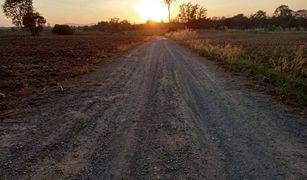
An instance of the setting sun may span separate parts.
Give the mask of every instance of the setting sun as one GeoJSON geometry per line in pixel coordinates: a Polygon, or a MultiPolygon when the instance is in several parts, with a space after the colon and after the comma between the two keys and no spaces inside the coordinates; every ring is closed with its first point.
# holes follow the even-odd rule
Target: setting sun
{"type": "Polygon", "coordinates": [[[167,10],[166,6],[161,2],[163,1],[155,1],[141,0],[136,4],[135,9],[139,15],[141,19],[145,21],[150,20],[159,21],[164,20],[167,16],[167,10]]]}

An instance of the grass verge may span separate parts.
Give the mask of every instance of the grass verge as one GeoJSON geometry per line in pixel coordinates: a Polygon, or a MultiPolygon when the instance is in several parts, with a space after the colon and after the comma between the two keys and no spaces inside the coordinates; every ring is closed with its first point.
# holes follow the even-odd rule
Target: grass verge
{"type": "MultiPolygon", "coordinates": [[[[290,104],[297,106],[307,106],[307,83],[305,79],[295,75],[300,73],[303,66],[301,61],[298,62],[292,72],[295,70],[295,73],[289,73],[279,72],[276,67],[268,67],[250,58],[246,58],[246,54],[244,54],[244,49],[239,45],[233,45],[229,44],[223,45],[215,45],[211,44],[207,41],[203,41],[198,38],[197,32],[190,30],[186,29],[178,32],[167,34],[168,37],[186,45],[195,51],[199,53],[201,56],[216,60],[222,64],[227,70],[236,71],[242,72],[246,74],[256,78],[256,79],[265,83],[271,87],[270,91],[273,95],[277,95],[277,97],[285,103],[290,104]]],[[[294,63],[298,60],[296,56],[296,61],[287,61],[287,63],[294,63]]]]}

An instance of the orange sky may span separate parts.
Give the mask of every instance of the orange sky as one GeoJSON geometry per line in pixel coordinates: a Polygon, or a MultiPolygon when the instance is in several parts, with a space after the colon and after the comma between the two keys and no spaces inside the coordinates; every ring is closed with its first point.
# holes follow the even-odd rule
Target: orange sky
{"type": "MultiPolygon", "coordinates": [[[[34,7],[47,19],[48,23],[52,25],[56,23],[62,24],[67,23],[85,24],[94,23],[103,20],[107,20],[112,17],[117,17],[123,19],[127,19],[134,23],[144,22],[147,17],[153,16],[151,12],[157,12],[165,14],[166,9],[162,3],[162,0],[34,0],[34,7]],[[141,13],[139,9],[139,4],[144,4],[141,6],[147,9],[141,13]],[[148,15],[144,15],[144,13],[148,12],[151,11],[148,15]],[[160,10],[153,9],[153,4],[155,4],[155,8],[160,10]]],[[[302,9],[307,9],[307,4],[306,0],[235,0],[237,1],[229,0],[191,0],[192,2],[200,4],[204,6],[208,9],[208,16],[232,16],[239,13],[243,13],[248,15],[260,9],[264,10],[271,14],[278,5],[285,4],[289,5],[291,9],[295,10],[302,9]]],[[[0,13],[0,26],[11,26],[11,20],[6,18],[3,13],[0,13]]],[[[175,16],[178,11],[178,6],[183,3],[189,0],[177,0],[172,9],[172,15],[175,16]]],[[[3,4],[4,0],[0,0],[0,3],[3,4]]],[[[155,17],[161,17],[156,15],[155,17]]]]}

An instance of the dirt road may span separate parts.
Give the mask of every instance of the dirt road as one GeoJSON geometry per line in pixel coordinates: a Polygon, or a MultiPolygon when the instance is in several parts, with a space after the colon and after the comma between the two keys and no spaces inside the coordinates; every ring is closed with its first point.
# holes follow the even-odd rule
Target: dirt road
{"type": "Polygon", "coordinates": [[[111,65],[72,82],[63,92],[56,89],[31,98],[33,102],[31,112],[21,117],[3,119],[0,123],[1,132],[0,137],[0,179],[150,179],[307,179],[307,122],[306,117],[287,112],[284,107],[275,102],[258,90],[244,88],[243,84],[248,82],[242,77],[232,76],[218,68],[213,62],[201,60],[194,54],[165,38],[160,37],[141,46],[126,56],[118,59],[111,65]]]}

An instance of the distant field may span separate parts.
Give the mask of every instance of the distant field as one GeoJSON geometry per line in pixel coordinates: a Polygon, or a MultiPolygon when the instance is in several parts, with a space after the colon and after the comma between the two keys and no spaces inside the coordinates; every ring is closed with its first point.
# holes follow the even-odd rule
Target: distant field
{"type": "Polygon", "coordinates": [[[139,33],[113,34],[105,34],[78,35],[70,36],[58,36],[52,35],[37,37],[32,37],[28,36],[24,37],[15,35],[9,36],[1,36],[0,41],[0,89],[2,94],[0,102],[0,112],[14,106],[14,101],[20,97],[39,92],[49,87],[56,86],[60,83],[72,77],[87,73],[93,70],[94,66],[109,63],[110,59],[108,57],[118,52],[127,50],[131,46],[144,40],[146,36],[139,33]],[[3,98],[3,93],[6,98],[3,98]]]}
{"type": "Polygon", "coordinates": [[[251,30],[252,31],[245,30],[247,31],[233,30],[224,31],[210,30],[200,30],[199,33],[200,38],[210,41],[212,43],[217,44],[230,43],[240,45],[252,45],[250,44],[259,45],[306,45],[307,41],[307,31],[282,31],[270,32],[251,30]]]}

